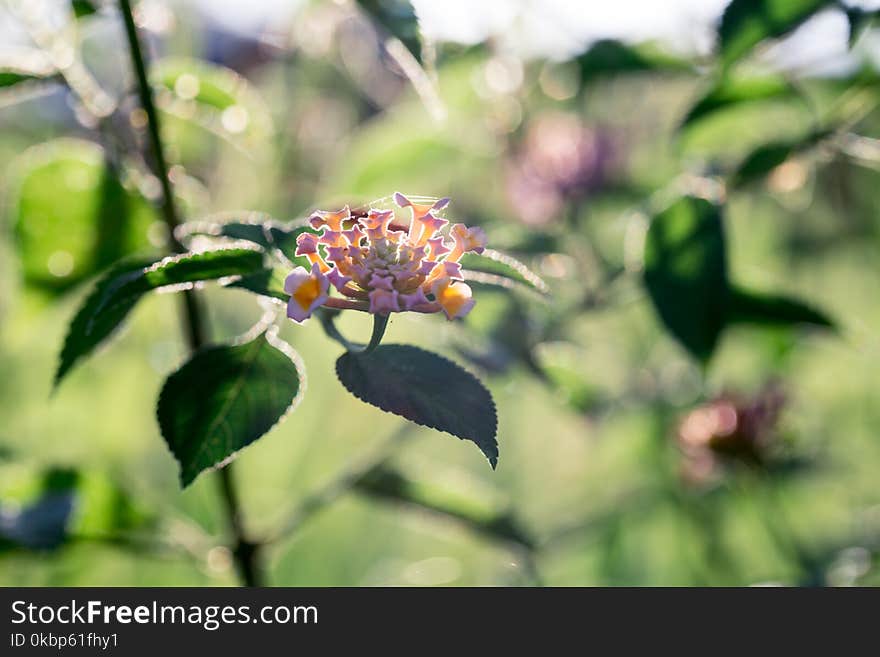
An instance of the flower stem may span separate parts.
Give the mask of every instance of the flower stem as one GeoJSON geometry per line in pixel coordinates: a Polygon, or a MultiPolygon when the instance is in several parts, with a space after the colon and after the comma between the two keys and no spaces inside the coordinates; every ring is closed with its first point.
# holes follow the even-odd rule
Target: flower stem
{"type": "Polygon", "coordinates": [[[373,315],[373,327],[370,341],[367,344],[353,343],[343,336],[334,323],[335,314],[320,310],[316,313],[327,336],[342,345],[348,352],[355,353],[369,353],[375,350],[381,342],[388,324],[389,315],[383,315],[377,314],[373,315]]]}
{"type": "MultiPolygon", "coordinates": [[[[180,253],[187,251],[176,235],[176,230],[181,222],[177,212],[162,141],[159,121],[147,72],[147,62],[142,49],[129,0],[118,0],[124,23],[132,65],[136,76],[140,103],[146,115],[153,173],[159,179],[162,195],[160,209],[169,234],[170,245],[173,251],[180,253]]],[[[260,572],[258,560],[258,545],[248,540],[244,530],[241,511],[230,464],[218,472],[226,515],[234,540],[233,553],[242,581],[249,586],[260,586],[260,572]]],[[[183,294],[183,317],[188,345],[191,352],[195,352],[205,344],[205,323],[198,299],[193,290],[185,290],[183,294]]]]}

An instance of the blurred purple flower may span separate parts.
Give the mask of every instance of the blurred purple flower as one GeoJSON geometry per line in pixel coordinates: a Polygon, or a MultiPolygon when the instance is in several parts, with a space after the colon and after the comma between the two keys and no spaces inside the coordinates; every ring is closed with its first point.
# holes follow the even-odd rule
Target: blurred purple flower
{"type": "Polygon", "coordinates": [[[786,396],[778,384],[772,383],[766,386],[753,398],[745,400],[727,392],[688,413],[678,425],[677,441],[683,455],[682,474],[686,482],[694,484],[706,484],[718,478],[725,463],[739,462],[755,466],[764,466],[772,454],[778,435],[776,430],[779,417],[786,401],[786,396]]]}
{"type": "Polygon", "coordinates": [[[575,114],[559,112],[545,112],[531,120],[519,149],[506,166],[506,184],[508,197],[512,206],[523,222],[533,225],[543,225],[556,218],[566,202],[584,197],[600,188],[607,182],[616,166],[616,142],[610,134],[600,129],[593,129],[583,123],[575,114]]]}

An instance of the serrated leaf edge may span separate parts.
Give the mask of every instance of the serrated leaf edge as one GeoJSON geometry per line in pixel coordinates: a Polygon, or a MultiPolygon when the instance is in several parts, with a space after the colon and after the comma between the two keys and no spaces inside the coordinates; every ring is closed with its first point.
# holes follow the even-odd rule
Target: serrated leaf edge
{"type": "MultiPolygon", "coordinates": [[[[495,442],[494,456],[488,456],[478,444],[477,446],[487,459],[494,471],[497,467],[497,463],[500,456],[497,437],[498,431],[498,418],[496,405],[491,393],[479,378],[467,369],[456,362],[439,354],[412,345],[394,344],[388,344],[387,346],[401,346],[422,351],[447,362],[463,371],[477,382],[488,394],[490,401],[490,407],[494,428],[493,438],[495,442]]],[[[432,424],[411,419],[365,399],[353,391],[342,381],[339,371],[339,363],[342,357],[349,355],[357,357],[356,353],[346,352],[337,359],[334,369],[339,382],[348,392],[361,401],[384,412],[403,418],[412,423],[438,431],[462,440],[477,443],[472,439],[459,436],[432,424]]]]}
{"type": "MultiPolygon", "coordinates": [[[[305,364],[298,352],[288,343],[278,337],[278,328],[276,324],[264,330],[261,320],[254,328],[238,338],[228,343],[210,345],[189,356],[175,371],[168,375],[163,385],[156,403],[156,420],[161,432],[160,408],[162,407],[168,381],[177,374],[198,355],[208,350],[241,346],[259,338],[262,331],[262,337],[274,348],[280,351],[293,362],[299,375],[299,384],[297,393],[279,417],[260,437],[267,435],[293,413],[301,402],[307,388],[307,377],[305,364]]],[[[200,471],[187,483],[183,481],[183,469],[164,436],[162,441],[180,467],[180,476],[181,486],[185,488],[192,484],[200,476],[206,472],[215,471],[221,469],[236,459],[240,453],[255,443],[256,439],[250,443],[238,449],[212,465],[204,468],[200,471]]]]}

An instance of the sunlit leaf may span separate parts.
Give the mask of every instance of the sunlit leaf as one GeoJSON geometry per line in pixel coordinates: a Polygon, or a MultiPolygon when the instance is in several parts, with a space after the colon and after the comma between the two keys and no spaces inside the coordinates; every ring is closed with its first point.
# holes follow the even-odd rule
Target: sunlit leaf
{"type": "Polygon", "coordinates": [[[274,129],[270,112],[256,89],[244,78],[230,69],[204,61],[184,58],[168,58],[157,61],[152,68],[152,79],[159,88],[156,99],[160,108],[187,121],[192,121],[210,131],[249,149],[264,148],[274,129]]]}
{"type": "Polygon", "coordinates": [[[646,239],[644,257],[644,282],[654,307],[663,323],[673,336],[698,360],[707,361],[713,352],[725,324],[728,290],[726,263],[725,240],[720,207],[706,199],[688,196],[680,198],[653,218],[646,239]]]}
{"type": "Polygon", "coordinates": [[[71,323],[59,359],[59,363],[54,380],[56,387],[78,361],[90,354],[113,334],[136,304],[140,297],[135,295],[114,304],[104,312],[99,312],[113,293],[128,282],[141,276],[144,268],[152,264],[152,260],[135,260],[117,265],[98,281],[92,291],[78,311],[71,323]]]}
{"type": "Polygon", "coordinates": [[[102,149],[91,142],[65,139],[38,146],[25,153],[13,168],[17,180],[13,193],[13,218],[23,274],[28,283],[46,290],[63,291],[118,260],[122,256],[149,247],[148,230],[156,219],[154,211],[142,196],[123,187],[113,168],[106,163],[102,149]]]}
{"type": "Polygon", "coordinates": [[[753,47],[766,39],[780,37],[792,31],[822,8],[834,4],[833,0],[733,0],[727,5],[718,29],[719,51],[722,64],[728,66],[751,51],[753,47]]]}
{"type": "Polygon", "coordinates": [[[347,352],[336,361],[336,372],[341,382],[354,396],[385,411],[399,415],[418,424],[449,433],[462,439],[472,441],[481,449],[494,469],[498,458],[498,448],[495,436],[497,427],[495,405],[488,390],[474,376],[451,361],[431,352],[409,345],[390,344],[380,346],[370,353],[359,354],[347,352]]]}
{"type": "Polygon", "coordinates": [[[288,413],[299,400],[303,378],[294,353],[285,343],[262,335],[249,342],[234,346],[216,346],[202,349],[167,379],[159,397],[157,415],[163,436],[179,464],[182,485],[187,486],[204,470],[223,466],[240,450],[264,435],[288,413]]]}
{"type": "Polygon", "coordinates": [[[689,128],[719,111],[747,103],[772,99],[796,96],[796,91],[787,80],[780,76],[766,76],[762,77],[726,77],[717,82],[693,104],[680,125],[680,129],[689,128]]]}
{"type": "Polygon", "coordinates": [[[542,293],[548,293],[549,289],[544,281],[524,264],[509,255],[490,249],[485,249],[482,254],[468,253],[462,256],[459,261],[464,269],[471,272],[479,272],[496,275],[515,281],[542,293]]]}
{"type": "Polygon", "coordinates": [[[113,334],[144,294],[154,289],[257,272],[262,268],[262,254],[248,249],[228,249],[167,257],[158,261],[137,261],[125,262],[115,267],[97,283],[94,290],[79,309],[68,330],[55,378],[56,387],[79,360],[88,355],[113,334]]]}
{"type": "Polygon", "coordinates": [[[179,232],[182,236],[203,235],[251,242],[266,250],[277,249],[283,256],[296,265],[300,265],[308,268],[310,265],[307,259],[295,253],[297,246],[296,241],[299,235],[305,232],[318,233],[303,221],[283,223],[276,220],[269,215],[257,212],[228,212],[212,216],[202,221],[185,224],[179,232]]]}
{"type": "Polygon", "coordinates": [[[107,295],[97,309],[97,315],[112,311],[115,305],[129,303],[132,297],[136,299],[149,291],[167,286],[188,284],[231,276],[252,274],[262,268],[263,256],[259,251],[241,248],[231,248],[192,253],[186,253],[165,258],[142,270],[136,276],[126,276],[126,280],[107,295]]]}
{"type": "Polygon", "coordinates": [[[228,287],[235,287],[245,289],[258,294],[278,299],[282,301],[286,301],[291,297],[284,291],[284,283],[286,276],[291,272],[277,267],[270,269],[264,269],[242,277],[231,283],[228,287]]]}

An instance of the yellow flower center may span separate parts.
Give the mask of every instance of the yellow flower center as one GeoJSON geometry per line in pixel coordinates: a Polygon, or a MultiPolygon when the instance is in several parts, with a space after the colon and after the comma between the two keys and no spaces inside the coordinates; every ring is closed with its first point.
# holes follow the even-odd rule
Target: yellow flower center
{"type": "Polygon", "coordinates": [[[299,286],[292,296],[295,301],[304,311],[309,309],[311,305],[320,294],[320,287],[318,279],[314,277],[310,277],[299,286]]]}

